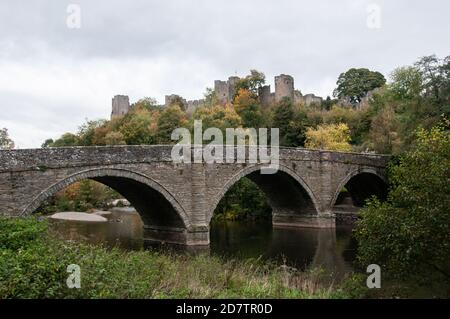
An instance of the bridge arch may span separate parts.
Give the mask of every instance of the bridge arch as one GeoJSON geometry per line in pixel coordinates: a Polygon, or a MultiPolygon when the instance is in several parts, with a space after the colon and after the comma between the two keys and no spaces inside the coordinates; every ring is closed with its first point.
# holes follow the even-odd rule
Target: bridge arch
{"type": "Polygon", "coordinates": [[[306,215],[318,215],[319,209],[319,202],[314,194],[303,178],[294,171],[288,167],[280,164],[276,174],[264,175],[260,173],[261,169],[267,165],[259,164],[258,165],[246,166],[228,180],[213,200],[207,218],[207,222],[210,222],[219,203],[229,189],[242,178],[246,177],[253,181],[266,195],[269,203],[273,210],[273,215],[275,212],[291,213],[302,213],[306,215]]]}
{"type": "Polygon", "coordinates": [[[346,188],[350,194],[354,205],[358,207],[363,207],[365,200],[374,195],[378,197],[381,200],[385,200],[387,196],[388,186],[386,177],[374,168],[360,168],[350,172],[339,184],[334,193],[331,203],[331,207],[335,206],[338,202],[342,189],[346,188]]]}
{"type": "Polygon", "coordinates": [[[109,168],[93,168],[75,173],[64,178],[53,184],[44,190],[32,200],[20,214],[22,216],[30,215],[43,204],[45,200],[72,184],[79,181],[89,179],[99,182],[115,190],[127,199],[139,213],[145,225],[175,227],[186,228],[190,227],[190,221],[186,212],[174,196],[160,184],[142,173],[138,173],[127,169],[109,168]]]}

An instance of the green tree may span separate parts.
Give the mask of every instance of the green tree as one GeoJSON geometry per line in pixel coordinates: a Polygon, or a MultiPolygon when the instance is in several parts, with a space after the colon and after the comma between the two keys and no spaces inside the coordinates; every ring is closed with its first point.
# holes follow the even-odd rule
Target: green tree
{"type": "Polygon", "coordinates": [[[294,106],[291,99],[286,97],[276,105],[272,112],[272,128],[279,128],[280,142],[281,146],[289,146],[293,147],[298,146],[303,146],[306,138],[305,134],[306,132],[306,128],[305,124],[307,120],[305,112],[294,106]]]}
{"type": "Polygon", "coordinates": [[[249,179],[244,177],[231,187],[221,200],[218,205],[214,213],[214,220],[234,220],[257,219],[270,219],[272,210],[267,201],[265,194],[260,190],[256,184],[249,179]]]}
{"type": "Polygon", "coordinates": [[[146,97],[139,99],[137,102],[131,105],[131,109],[140,108],[144,108],[150,111],[156,110],[159,109],[156,99],[149,97],[146,97]]]}
{"type": "Polygon", "coordinates": [[[50,138],[51,139],[46,139],[42,145],[40,146],[43,148],[52,147],[54,143],[54,140],[50,138]]]}
{"type": "Polygon", "coordinates": [[[219,104],[218,101],[217,95],[214,89],[208,87],[207,89],[206,87],[206,91],[204,94],[205,105],[211,107],[215,106],[219,104]]]}
{"type": "Polygon", "coordinates": [[[406,67],[397,68],[391,75],[392,84],[390,83],[389,87],[392,91],[395,97],[399,99],[416,99],[420,98],[424,85],[422,75],[419,69],[415,67],[410,66],[406,67]]]}
{"type": "Polygon", "coordinates": [[[157,138],[158,142],[162,144],[168,143],[170,144],[175,142],[171,140],[171,135],[173,131],[177,128],[186,127],[188,123],[186,113],[182,111],[178,105],[172,105],[164,109],[161,114],[158,120],[158,134],[157,138]]]}
{"type": "Polygon", "coordinates": [[[53,144],[49,145],[51,147],[59,147],[76,146],[80,145],[79,142],[78,136],[74,134],[70,133],[64,133],[59,139],[55,140],[53,144]]]}
{"type": "Polygon", "coordinates": [[[387,202],[382,203],[374,199],[361,212],[362,219],[357,224],[356,235],[359,243],[358,256],[360,263],[365,266],[375,263],[381,266],[386,273],[402,278],[414,276],[428,279],[434,276],[441,276],[450,282],[450,182],[450,134],[441,127],[436,127],[429,130],[420,129],[417,134],[417,144],[413,149],[401,157],[398,165],[393,165],[390,170],[390,178],[391,186],[387,202]]]}
{"type": "Polygon", "coordinates": [[[9,136],[8,130],[5,128],[1,129],[0,130],[0,149],[12,149],[16,146],[15,145],[13,141],[9,136]]]}
{"type": "Polygon", "coordinates": [[[437,111],[442,114],[449,116],[450,112],[450,55],[443,59],[439,59],[436,55],[422,57],[415,64],[421,74],[424,81],[424,86],[425,96],[429,98],[433,104],[437,106],[437,111]]]}
{"type": "Polygon", "coordinates": [[[106,120],[86,120],[86,123],[85,123],[79,127],[78,134],[77,132],[78,139],[77,143],[82,146],[88,146],[97,145],[95,139],[95,134],[97,129],[105,125],[106,124],[106,120]]]}
{"type": "Polygon", "coordinates": [[[356,109],[347,107],[343,107],[335,105],[328,111],[323,113],[323,123],[328,124],[336,124],[343,123],[347,124],[350,130],[351,138],[351,143],[354,145],[358,145],[363,144],[370,129],[372,120],[374,113],[372,108],[368,108],[356,109]]]}
{"type": "MultiPolygon", "coordinates": [[[[155,120],[154,113],[145,108],[135,108],[132,112],[127,114],[124,118],[122,124],[119,129],[119,132],[122,136],[125,143],[129,145],[133,145],[154,144],[156,141],[156,132],[152,132],[152,124],[155,120]]],[[[114,136],[108,136],[109,142],[113,138],[115,139],[120,138],[117,134],[114,136]]]]}
{"type": "Polygon", "coordinates": [[[348,98],[352,104],[356,104],[361,102],[362,98],[367,95],[367,93],[377,88],[382,87],[386,83],[386,79],[380,72],[376,72],[363,68],[358,69],[352,68],[346,72],[341,74],[338,79],[337,83],[337,87],[334,92],[334,96],[340,98],[348,98]]]}

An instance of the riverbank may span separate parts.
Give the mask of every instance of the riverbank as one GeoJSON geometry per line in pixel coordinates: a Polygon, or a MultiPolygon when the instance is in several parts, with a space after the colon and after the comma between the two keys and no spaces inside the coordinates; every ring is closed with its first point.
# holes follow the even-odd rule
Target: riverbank
{"type": "Polygon", "coordinates": [[[18,219],[0,218],[0,299],[11,298],[204,298],[391,298],[449,298],[445,287],[424,288],[418,282],[400,283],[383,279],[383,289],[368,290],[365,285],[367,275],[359,274],[351,276],[339,284],[331,282],[322,270],[299,271],[289,267],[281,266],[259,259],[227,259],[203,254],[197,255],[187,255],[151,250],[142,250],[136,251],[67,242],[58,239],[49,231],[48,222],[31,217],[18,219]],[[80,267],[81,289],[68,289],[67,280],[70,274],[67,267],[74,264],[80,267]]]}
{"type": "Polygon", "coordinates": [[[116,248],[110,249],[92,245],[69,243],[56,239],[48,230],[47,222],[33,218],[19,219],[0,218],[0,298],[342,298],[351,297],[341,289],[329,283],[324,285],[320,271],[300,272],[256,260],[239,261],[233,260],[225,261],[218,257],[203,255],[196,256],[169,254],[153,251],[127,251],[116,248]],[[80,265],[81,274],[81,289],[69,289],[65,283],[68,277],[67,266],[73,264],[80,265]]]}

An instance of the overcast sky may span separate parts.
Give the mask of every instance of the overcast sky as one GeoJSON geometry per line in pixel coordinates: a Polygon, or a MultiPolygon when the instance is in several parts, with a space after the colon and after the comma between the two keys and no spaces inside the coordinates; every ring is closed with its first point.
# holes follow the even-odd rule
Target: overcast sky
{"type": "Polygon", "coordinates": [[[419,57],[435,53],[441,57],[450,55],[450,0],[413,1],[409,0],[382,0],[246,1],[215,0],[143,1],[35,1],[1,0],[0,5],[0,127],[6,127],[19,148],[39,147],[46,138],[55,138],[67,131],[75,132],[85,119],[110,118],[111,98],[117,94],[129,94],[131,103],[145,96],[153,97],[163,104],[165,94],[177,93],[189,99],[201,98],[207,87],[212,87],[214,79],[225,79],[232,75],[244,75],[254,68],[264,72],[273,91],[273,76],[283,73],[294,76],[296,88],[305,93],[314,93],[325,97],[331,94],[340,73],[352,67],[365,67],[382,72],[387,76],[396,67],[413,63],[419,57]],[[78,21],[77,7],[81,10],[78,21]]]}

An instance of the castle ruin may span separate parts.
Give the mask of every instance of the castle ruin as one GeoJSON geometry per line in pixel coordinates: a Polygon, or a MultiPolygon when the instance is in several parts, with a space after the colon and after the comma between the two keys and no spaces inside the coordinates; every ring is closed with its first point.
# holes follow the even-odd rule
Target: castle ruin
{"type": "Polygon", "coordinates": [[[123,116],[129,112],[130,108],[129,97],[125,95],[116,95],[112,100],[112,108],[111,119],[117,118],[123,116]]]}
{"type": "MultiPolygon", "coordinates": [[[[289,98],[295,103],[301,103],[307,106],[314,104],[321,105],[323,98],[310,94],[302,95],[301,91],[295,89],[293,76],[282,74],[275,77],[274,81],[275,85],[275,91],[271,93],[271,85],[266,85],[261,87],[258,93],[260,102],[262,107],[266,108],[276,103],[279,103],[284,98],[289,98]]],[[[219,80],[214,80],[214,92],[220,105],[232,104],[236,91],[236,87],[240,79],[238,76],[230,76],[227,81],[219,80]]],[[[192,114],[196,108],[205,105],[206,101],[204,99],[192,100],[187,100],[177,94],[165,95],[165,101],[164,105],[167,107],[173,104],[177,104],[184,108],[188,114],[192,114]]],[[[111,119],[122,116],[129,112],[130,106],[128,96],[120,95],[116,95],[112,101],[112,110],[111,119]]]]}
{"type": "Polygon", "coordinates": [[[279,103],[282,99],[286,97],[291,99],[295,103],[301,103],[307,106],[314,104],[321,104],[324,99],[313,94],[308,94],[303,96],[300,90],[296,90],[294,84],[294,78],[289,75],[282,74],[275,77],[275,92],[272,93],[270,85],[263,86],[259,90],[259,96],[262,107],[266,107],[275,103],[279,103]]]}

